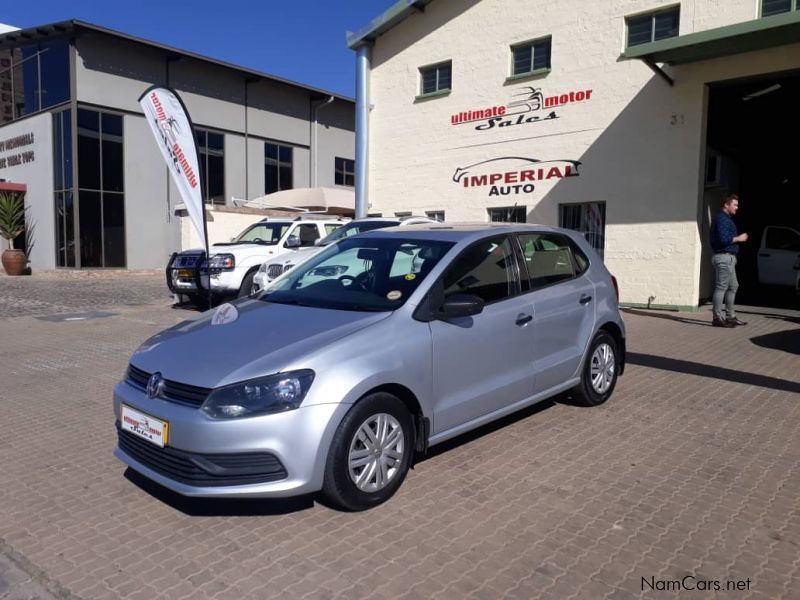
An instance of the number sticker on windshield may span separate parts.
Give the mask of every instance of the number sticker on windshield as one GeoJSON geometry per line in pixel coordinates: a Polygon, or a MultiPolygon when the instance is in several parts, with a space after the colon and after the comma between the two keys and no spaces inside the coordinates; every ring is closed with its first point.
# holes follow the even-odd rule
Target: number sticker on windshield
{"type": "Polygon", "coordinates": [[[397,300],[402,297],[402,293],[399,291],[396,290],[388,292],[386,296],[388,300],[393,301],[397,300]]]}
{"type": "Polygon", "coordinates": [[[405,279],[409,281],[415,280],[416,276],[414,273],[408,273],[410,274],[405,275],[405,279]]]}

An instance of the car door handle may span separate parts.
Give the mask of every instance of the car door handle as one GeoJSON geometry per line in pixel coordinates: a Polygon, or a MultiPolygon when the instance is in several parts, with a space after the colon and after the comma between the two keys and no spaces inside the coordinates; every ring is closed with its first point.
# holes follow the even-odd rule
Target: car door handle
{"type": "Polygon", "coordinates": [[[771,257],[771,254],[767,253],[759,253],[759,257],[771,257]]]}
{"type": "Polygon", "coordinates": [[[579,298],[579,303],[583,305],[588,303],[592,301],[592,297],[593,296],[584,294],[579,298]]]}
{"type": "Polygon", "coordinates": [[[533,319],[532,315],[527,315],[523,313],[522,313],[517,316],[516,323],[516,325],[521,326],[523,326],[528,323],[533,319]]]}

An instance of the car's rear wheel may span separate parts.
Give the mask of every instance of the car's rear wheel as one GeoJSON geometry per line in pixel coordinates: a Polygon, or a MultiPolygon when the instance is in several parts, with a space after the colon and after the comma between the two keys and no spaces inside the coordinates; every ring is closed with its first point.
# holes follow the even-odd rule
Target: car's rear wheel
{"type": "Polygon", "coordinates": [[[338,508],[353,511],[364,510],[385,502],[395,493],[402,483],[410,466],[414,450],[414,434],[412,420],[407,408],[398,398],[390,394],[379,392],[368,396],[356,403],[344,417],[332,440],[327,461],[322,491],[328,502],[338,508]]]}
{"type": "Polygon", "coordinates": [[[580,383],[572,389],[571,394],[576,403],[586,406],[595,406],[603,403],[611,396],[616,384],[619,369],[618,348],[616,341],[608,332],[600,330],[592,341],[584,364],[580,383]]]}

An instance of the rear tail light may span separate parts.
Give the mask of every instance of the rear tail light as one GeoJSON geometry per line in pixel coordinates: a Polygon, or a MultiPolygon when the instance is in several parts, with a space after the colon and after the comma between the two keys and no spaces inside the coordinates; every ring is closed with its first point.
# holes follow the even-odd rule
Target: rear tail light
{"type": "Polygon", "coordinates": [[[615,293],[617,302],[619,302],[619,289],[617,279],[612,274],[611,278],[615,293]]]}

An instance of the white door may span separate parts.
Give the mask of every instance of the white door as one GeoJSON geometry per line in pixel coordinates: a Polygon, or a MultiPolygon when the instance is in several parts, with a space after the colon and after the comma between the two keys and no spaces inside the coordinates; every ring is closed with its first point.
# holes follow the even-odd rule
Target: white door
{"type": "Polygon", "coordinates": [[[764,229],[758,255],[758,273],[759,283],[794,287],[797,280],[797,273],[793,268],[800,252],[800,232],[792,228],[781,226],[769,226],[764,229]]]}

